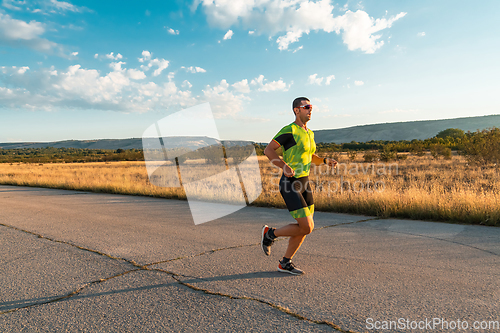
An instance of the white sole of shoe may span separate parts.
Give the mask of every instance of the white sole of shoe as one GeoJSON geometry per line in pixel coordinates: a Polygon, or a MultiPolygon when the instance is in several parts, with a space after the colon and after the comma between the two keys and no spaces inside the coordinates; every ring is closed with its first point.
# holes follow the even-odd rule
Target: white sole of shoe
{"type": "Polygon", "coordinates": [[[263,244],[265,233],[265,229],[268,228],[270,228],[266,225],[262,228],[261,243],[261,248],[264,252],[265,254],[269,256],[271,254],[267,254],[264,250],[264,244],[263,244]]]}
{"type": "Polygon", "coordinates": [[[278,266],[278,271],[288,273],[294,275],[303,275],[304,273],[305,272],[299,273],[292,272],[288,270],[282,269],[278,266]]]}

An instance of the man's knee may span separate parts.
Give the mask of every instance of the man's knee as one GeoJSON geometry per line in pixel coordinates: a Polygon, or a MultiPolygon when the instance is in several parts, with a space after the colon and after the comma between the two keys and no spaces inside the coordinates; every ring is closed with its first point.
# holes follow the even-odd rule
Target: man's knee
{"type": "Polygon", "coordinates": [[[305,235],[307,235],[311,233],[313,229],[313,227],[309,226],[307,226],[302,229],[302,233],[305,235]]]}
{"type": "Polygon", "coordinates": [[[303,226],[302,229],[304,235],[308,235],[309,234],[313,231],[314,227],[314,223],[311,219],[309,222],[308,220],[308,224],[303,226]]]}
{"type": "Polygon", "coordinates": [[[314,222],[311,215],[307,217],[297,218],[298,226],[299,224],[300,231],[302,235],[307,235],[311,233],[313,231],[314,227],[314,222]]]}

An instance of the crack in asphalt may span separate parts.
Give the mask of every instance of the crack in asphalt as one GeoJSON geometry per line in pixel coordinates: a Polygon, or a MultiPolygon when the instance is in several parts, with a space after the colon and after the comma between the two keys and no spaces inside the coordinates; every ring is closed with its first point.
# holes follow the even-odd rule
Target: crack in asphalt
{"type": "Polygon", "coordinates": [[[218,292],[213,291],[195,286],[191,284],[185,282],[178,278],[178,276],[182,276],[187,277],[187,276],[177,274],[177,273],[168,271],[161,269],[149,269],[147,270],[162,272],[170,275],[176,282],[193,290],[205,293],[205,294],[219,296],[231,299],[244,300],[249,300],[258,302],[269,306],[273,308],[289,315],[300,320],[304,320],[316,324],[321,325],[325,325],[337,330],[343,333],[356,333],[358,332],[343,329],[337,325],[331,322],[311,319],[299,314],[277,304],[267,301],[252,297],[244,296],[235,296],[218,292]]]}
{"type": "Polygon", "coordinates": [[[39,238],[48,240],[54,242],[72,246],[81,250],[101,255],[112,259],[126,262],[136,267],[142,268],[143,267],[135,262],[135,261],[122,258],[113,256],[99,251],[83,247],[70,242],[64,241],[59,240],[44,236],[40,234],[31,231],[16,227],[4,224],[5,223],[0,223],[0,226],[2,226],[19,231],[36,236],[39,238]]]}
{"type": "Polygon", "coordinates": [[[200,256],[213,253],[220,251],[225,250],[240,248],[249,247],[253,246],[260,245],[260,243],[252,243],[254,244],[249,244],[233,246],[229,247],[213,249],[201,252],[201,253],[193,255],[189,255],[170,259],[165,260],[157,262],[155,262],[143,265],[145,267],[147,267],[164,263],[180,260],[197,257],[200,256]]]}
{"type": "MultiPolygon", "coordinates": [[[[156,265],[173,261],[191,258],[213,253],[224,250],[234,249],[255,246],[260,245],[260,241],[259,243],[255,243],[242,245],[231,246],[229,247],[213,249],[202,252],[198,254],[185,256],[166,260],[147,264],[143,265],[145,267],[156,265]]],[[[377,217],[371,218],[362,220],[336,224],[324,226],[322,227],[316,228],[311,232],[313,232],[327,228],[352,224],[381,219],[377,217]]],[[[287,240],[287,238],[282,238],[274,240],[277,242],[287,240]]]]}
{"type": "MultiPolygon", "coordinates": [[[[277,304],[267,301],[252,297],[244,296],[234,296],[198,287],[186,282],[182,281],[181,277],[203,280],[202,278],[177,273],[158,268],[149,268],[149,266],[190,258],[201,256],[225,250],[255,246],[261,245],[258,243],[248,244],[208,250],[195,255],[185,256],[157,262],[141,265],[132,260],[118,257],[99,251],[83,247],[70,242],[58,240],[50,237],[20,228],[0,223],[1,226],[32,235],[53,242],[68,245],[78,249],[100,255],[114,260],[126,262],[136,268],[109,277],[92,281],[65,295],[51,299],[46,301],[29,304],[4,311],[0,311],[0,315],[10,313],[22,309],[58,302],[75,296],[79,294],[84,290],[90,287],[133,272],[144,271],[155,271],[165,273],[169,275],[179,284],[187,287],[192,290],[202,292],[206,294],[233,299],[255,301],[264,304],[300,320],[304,320],[319,325],[325,325],[330,327],[343,333],[357,333],[353,331],[343,329],[332,322],[312,319],[303,316],[277,304]]],[[[364,222],[378,219],[380,218],[369,218],[369,219],[329,225],[314,229],[313,231],[334,227],[364,222]]],[[[286,240],[286,238],[282,238],[275,241],[286,240]]]]}
{"type": "Polygon", "coordinates": [[[81,293],[85,289],[92,286],[92,285],[97,284],[108,281],[115,278],[134,272],[139,271],[145,269],[139,268],[127,271],[106,278],[93,281],[85,284],[79,288],[65,295],[58,297],[50,299],[46,301],[29,304],[4,311],[0,311],[0,315],[1,315],[17,311],[21,309],[33,307],[57,302],[64,300],[77,295],[81,293]]]}

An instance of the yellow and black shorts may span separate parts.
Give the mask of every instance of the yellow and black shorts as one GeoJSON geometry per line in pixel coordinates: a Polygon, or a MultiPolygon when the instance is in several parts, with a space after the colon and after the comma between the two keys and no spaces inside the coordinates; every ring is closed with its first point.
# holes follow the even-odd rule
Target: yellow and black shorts
{"type": "Polygon", "coordinates": [[[314,212],[313,194],[309,182],[309,176],[299,178],[282,176],[279,183],[279,189],[287,207],[293,218],[298,218],[311,216],[314,212]]]}

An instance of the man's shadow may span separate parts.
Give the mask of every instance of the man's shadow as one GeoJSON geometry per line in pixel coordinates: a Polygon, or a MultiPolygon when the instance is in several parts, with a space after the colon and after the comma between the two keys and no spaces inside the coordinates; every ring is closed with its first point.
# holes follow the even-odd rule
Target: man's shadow
{"type": "MultiPolygon", "coordinates": [[[[51,296],[19,300],[0,302],[0,313],[6,311],[57,302],[61,302],[73,300],[79,300],[126,293],[141,291],[148,291],[161,288],[182,286],[184,284],[193,284],[207,282],[220,282],[238,280],[247,280],[267,278],[283,278],[292,277],[292,274],[286,274],[276,271],[262,271],[258,272],[209,277],[204,278],[188,276],[176,276],[180,281],[171,282],[138,287],[113,290],[102,292],[86,293],[85,289],[81,293],[70,296],[74,291],[63,294],[51,296]]],[[[94,288],[105,282],[101,282],[90,286],[84,289],[94,288]]]]}

